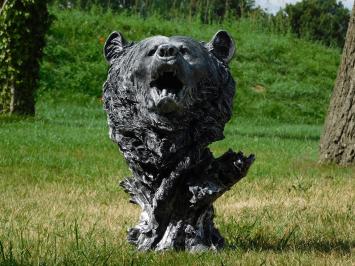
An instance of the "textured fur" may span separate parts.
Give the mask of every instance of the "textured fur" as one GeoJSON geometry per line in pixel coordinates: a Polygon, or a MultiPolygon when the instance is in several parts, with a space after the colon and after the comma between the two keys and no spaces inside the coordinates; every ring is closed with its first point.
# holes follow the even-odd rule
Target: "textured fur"
{"type": "Polygon", "coordinates": [[[226,32],[220,31],[206,44],[187,37],[177,36],[171,37],[157,36],[135,43],[126,42],[120,33],[112,33],[105,44],[105,56],[110,65],[107,81],[104,85],[104,103],[108,118],[111,139],[118,144],[134,176],[122,182],[122,186],[131,194],[133,203],[139,204],[142,208],[141,222],[129,232],[129,241],[137,245],[140,250],[154,249],[158,250],[170,248],[197,250],[222,246],[223,240],[213,225],[213,201],[244,175],[252,162],[252,157],[246,158],[230,151],[219,159],[214,159],[207,146],[214,141],[222,139],[224,126],[231,117],[235,83],[228,69],[227,65],[234,52],[234,43],[226,32]],[[239,171],[235,163],[241,159],[239,171]],[[197,236],[198,232],[206,236],[197,236]]]}

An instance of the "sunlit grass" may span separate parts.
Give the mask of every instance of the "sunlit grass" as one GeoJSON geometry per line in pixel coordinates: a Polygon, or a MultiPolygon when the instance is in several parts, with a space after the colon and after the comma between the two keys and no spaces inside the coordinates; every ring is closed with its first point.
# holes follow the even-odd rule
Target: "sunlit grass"
{"type": "Polygon", "coordinates": [[[193,21],[167,21],[157,17],[143,18],[93,9],[88,11],[51,9],[56,18],[49,33],[41,70],[41,81],[36,118],[0,116],[0,265],[100,265],[104,264],[129,265],[354,265],[353,253],[355,242],[354,183],[355,167],[344,168],[333,165],[318,165],[318,144],[324,118],[340,57],[341,51],[290,37],[272,34],[250,19],[208,25],[193,21]],[[138,221],[140,208],[129,203],[129,197],[118,185],[118,181],[131,174],[116,145],[109,141],[105,115],[99,99],[102,84],[106,76],[107,67],[101,52],[104,40],[112,30],[119,30],[130,40],[138,40],[153,35],[187,35],[199,40],[207,41],[221,28],[228,30],[236,41],[237,53],[230,65],[232,74],[238,84],[233,119],[226,127],[224,140],[210,146],[217,157],[229,148],[255,154],[257,158],[247,177],[216,201],[216,224],[227,241],[226,248],[218,253],[189,254],[184,252],[146,253],[138,252],[126,242],[126,231],[138,221]]]}
{"type": "Polygon", "coordinates": [[[334,165],[322,166],[317,164],[319,135],[322,127],[318,125],[291,125],[273,121],[260,121],[256,119],[236,118],[226,127],[226,139],[211,146],[215,154],[219,155],[229,148],[255,153],[257,158],[248,176],[216,202],[216,224],[227,241],[226,249],[218,253],[190,254],[182,252],[150,253],[139,253],[126,242],[126,230],[137,222],[139,215],[139,207],[128,203],[128,197],[117,184],[129,171],[117,148],[108,138],[105,115],[99,101],[77,95],[81,101],[58,100],[54,97],[43,97],[39,99],[37,117],[30,119],[0,117],[0,265],[55,264],[79,265],[98,264],[137,265],[245,265],[267,264],[300,265],[353,265],[352,252],[354,248],[354,178],[355,168],[342,168],[334,165]]]}

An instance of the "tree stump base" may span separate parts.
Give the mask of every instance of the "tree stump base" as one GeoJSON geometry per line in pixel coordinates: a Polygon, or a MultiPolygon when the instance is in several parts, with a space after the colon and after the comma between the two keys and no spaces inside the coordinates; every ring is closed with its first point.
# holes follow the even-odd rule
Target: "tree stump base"
{"type": "Polygon", "coordinates": [[[245,157],[241,152],[237,153],[230,150],[216,160],[207,148],[198,162],[194,161],[193,156],[186,156],[168,176],[162,179],[159,185],[155,187],[150,187],[134,178],[129,178],[121,182],[121,186],[131,195],[131,202],[141,206],[142,210],[139,224],[129,230],[128,241],[136,246],[140,250],[165,250],[169,249],[194,251],[215,250],[224,246],[224,240],[213,223],[214,213],[213,202],[236,183],[244,177],[254,160],[254,156],[245,157]]]}

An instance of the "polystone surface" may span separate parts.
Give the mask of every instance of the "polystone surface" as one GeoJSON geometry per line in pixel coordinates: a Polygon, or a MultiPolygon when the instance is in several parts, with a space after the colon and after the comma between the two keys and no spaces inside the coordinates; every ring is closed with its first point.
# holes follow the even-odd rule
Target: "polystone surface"
{"type": "Polygon", "coordinates": [[[208,147],[210,143],[224,138],[223,132],[226,122],[231,118],[233,97],[235,92],[235,83],[228,69],[228,64],[234,54],[235,48],[233,40],[226,31],[218,31],[208,43],[198,42],[188,37],[180,36],[167,37],[163,36],[155,36],[136,43],[126,41],[121,33],[113,32],[106,42],[104,50],[105,57],[110,66],[107,79],[104,85],[104,105],[107,115],[111,139],[118,144],[132,172],[132,176],[122,181],[121,185],[131,196],[131,202],[140,206],[142,210],[139,223],[128,231],[128,241],[136,246],[140,250],[165,250],[170,249],[196,251],[222,248],[225,242],[213,222],[214,215],[213,202],[243,177],[254,160],[254,156],[245,157],[241,152],[237,153],[229,150],[219,158],[214,158],[208,147]]]}

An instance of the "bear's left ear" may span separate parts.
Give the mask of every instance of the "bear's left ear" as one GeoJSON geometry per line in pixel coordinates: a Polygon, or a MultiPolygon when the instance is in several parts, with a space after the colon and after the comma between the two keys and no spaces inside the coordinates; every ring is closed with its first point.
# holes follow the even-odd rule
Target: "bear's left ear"
{"type": "Polygon", "coordinates": [[[105,45],[104,46],[104,55],[107,61],[107,62],[111,63],[112,59],[116,58],[124,49],[127,44],[127,42],[124,38],[121,33],[117,32],[112,32],[106,41],[105,45]]]}
{"type": "Polygon", "coordinates": [[[232,58],[235,52],[235,45],[233,40],[230,36],[226,31],[220,30],[213,37],[210,42],[205,45],[207,49],[215,55],[215,56],[226,64],[228,64],[232,58]]]}

